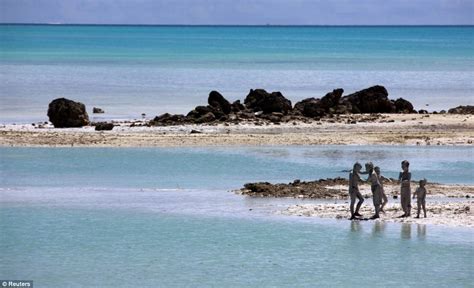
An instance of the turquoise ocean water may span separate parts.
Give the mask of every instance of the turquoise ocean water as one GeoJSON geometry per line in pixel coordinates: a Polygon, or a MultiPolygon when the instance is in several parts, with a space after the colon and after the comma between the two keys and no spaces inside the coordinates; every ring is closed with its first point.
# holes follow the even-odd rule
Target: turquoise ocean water
{"type": "Polygon", "coordinates": [[[271,91],[280,90],[294,102],[307,97],[320,97],[335,88],[342,87],[349,93],[377,84],[386,86],[392,98],[403,97],[413,102],[416,109],[440,110],[463,104],[473,104],[474,72],[474,30],[473,26],[449,27],[204,27],[168,26],[116,26],[0,25],[0,123],[24,123],[47,120],[46,111],[48,103],[54,98],[65,97],[81,101],[90,109],[94,106],[105,108],[108,118],[130,118],[145,113],[150,117],[165,112],[185,113],[195,106],[206,102],[209,91],[216,89],[232,100],[243,99],[251,88],[264,88],[271,91]]]}
{"type": "Polygon", "coordinates": [[[437,226],[371,222],[353,223],[349,221],[281,216],[274,213],[291,204],[316,202],[311,200],[287,199],[253,199],[229,192],[251,181],[289,182],[297,178],[306,180],[347,175],[341,171],[356,161],[375,160],[387,176],[396,176],[401,159],[410,159],[414,179],[425,177],[434,182],[473,184],[473,149],[469,147],[415,147],[357,146],[277,147],[206,148],[0,148],[0,278],[35,280],[35,287],[133,287],[354,287],[469,287],[473,283],[474,235],[472,229],[437,226]]]}

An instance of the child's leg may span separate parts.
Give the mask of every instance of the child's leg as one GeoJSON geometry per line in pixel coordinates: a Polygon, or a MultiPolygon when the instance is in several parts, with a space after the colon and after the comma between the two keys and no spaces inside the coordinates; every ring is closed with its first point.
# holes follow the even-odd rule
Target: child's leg
{"type": "Polygon", "coordinates": [[[356,199],[356,197],[355,193],[350,193],[350,212],[352,217],[354,214],[354,207],[356,199]]]}
{"type": "Polygon", "coordinates": [[[407,203],[405,197],[406,199],[406,195],[405,195],[404,191],[401,191],[400,196],[401,207],[404,213],[402,216],[406,216],[407,214],[407,203]]]}
{"type": "Polygon", "coordinates": [[[424,218],[428,217],[427,216],[426,211],[425,201],[423,201],[422,205],[424,214],[424,218]]]}
{"type": "Polygon", "coordinates": [[[364,201],[364,199],[360,192],[358,191],[357,190],[356,195],[359,200],[358,204],[357,204],[355,213],[358,214],[359,212],[359,210],[361,206],[364,201]]]}
{"type": "Polygon", "coordinates": [[[380,210],[382,212],[384,212],[384,208],[388,201],[388,199],[385,193],[386,192],[382,192],[382,204],[380,210]]]}

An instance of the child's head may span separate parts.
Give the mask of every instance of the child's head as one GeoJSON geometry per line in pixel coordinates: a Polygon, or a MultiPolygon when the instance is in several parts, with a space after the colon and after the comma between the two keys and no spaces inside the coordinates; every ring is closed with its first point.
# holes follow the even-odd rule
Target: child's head
{"type": "Polygon", "coordinates": [[[426,185],[427,181],[425,178],[419,181],[419,185],[420,187],[424,187],[426,185]]]}
{"type": "Polygon", "coordinates": [[[408,171],[410,163],[409,165],[409,162],[407,160],[403,160],[401,163],[401,167],[403,170],[404,171],[408,171]]]}
{"type": "Polygon", "coordinates": [[[366,171],[370,171],[371,172],[374,168],[374,166],[372,162],[367,162],[366,164],[365,162],[365,167],[366,171]]]}
{"type": "Polygon", "coordinates": [[[374,171],[378,174],[380,174],[380,167],[376,166],[374,169],[374,171]]]}
{"type": "Polygon", "coordinates": [[[362,165],[358,162],[356,162],[353,167],[353,170],[359,172],[362,167],[362,165]]]}

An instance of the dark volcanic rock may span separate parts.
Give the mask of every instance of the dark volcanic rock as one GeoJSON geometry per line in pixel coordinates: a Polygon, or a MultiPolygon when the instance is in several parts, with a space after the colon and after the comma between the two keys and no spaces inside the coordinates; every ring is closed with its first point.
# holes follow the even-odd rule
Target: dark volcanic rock
{"type": "Polygon", "coordinates": [[[424,110],[422,109],[418,111],[418,114],[429,114],[427,110],[424,110]]]}
{"type": "Polygon", "coordinates": [[[351,111],[348,112],[357,113],[394,113],[396,110],[395,104],[388,99],[388,93],[385,87],[377,85],[354,93],[341,98],[341,103],[349,103],[351,106],[351,111]]]}
{"type": "Polygon", "coordinates": [[[231,108],[233,112],[237,112],[245,110],[245,106],[242,104],[241,104],[240,100],[237,100],[231,104],[231,108]]]}
{"type": "Polygon", "coordinates": [[[286,98],[279,92],[272,92],[271,94],[262,89],[251,89],[244,101],[245,106],[255,112],[262,111],[266,113],[278,112],[286,114],[292,110],[292,106],[291,101],[286,98]]]}
{"type": "Polygon", "coordinates": [[[114,128],[114,124],[113,123],[99,122],[94,124],[95,126],[95,130],[97,131],[101,131],[112,130],[114,128]]]}
{"type": "Polygon", "coordinates": [[[294,109],[304,116],[313,118],[323,116],[330,113],[344,114],[347,110],[346,106],[338,105],[344,90],[342,89],[336,89],[326,95],[320,99],[312,98],[308,98],[296,103],[294,109]]]}
{"type": "Polygon", "coordinates": [[[186,115],[186,119],[191,122],[202,123],[206,119],[211,119],[210,115],[208,115],[207,114],[211,113],[213,115],[213,119],[208,121],[213,121],[221,118],[226,115],[219,109],[208,105],[209,106],[199,106],[195,107],[195,109],[191,111],[186,115]],[[208,116],[204,117],[203,118],[203,116],[207,115],[208,116]]]}
{"type": "Polygon", "coordinates": [[[460,106],[453,108],[449,109],[448,112],[448,113],[453,114],[474,114],[474,106],[470,105],[465,105],[467,106],[460,106]]]}
{"type": "Polygon", "coordinates": [[[106,112],[102,109],[97,107],[93,107],[93,113],[96,114],[101,114],[106,112]]]}
{"type": "Polygon", "coordinates": [[[208,112],[195,120],[195,123],[206,123],[211,122],[215,120],[216,120],[216,116],[211,112],[208,112]]]}
{"type": "Polygon", "coordinates": [[[170,125],[176,125],[181,124],[185,122],[185,116],[180,114],[172,114],[166,113],[161,115],[154,118],[150,123],[152,125],[159,125],[163,126],[170,125]]]}
{"type": "Polygon", "coordinates": [[[89,124],[89,118],[84,104],[67,99],[63,98],[59,98],[52,101],[49,105],[47,114],[50,120],[56,128],[81,127],[89,124]]]}
{"type": "Polygon", "coordinates": [[[295,104],[294,110],[295,114],[297,112],[302,115],[306,117],[319,117],[323,116],[326,112],[321,106],[320,99],[312,98],[307,98],[295,104]]]}
{"type": "Polygon", "coordinates": [[[346,179],[340,178],[336,178],[332,179],[322,179],[314,181],[305,182],[298,179],[291,183],[287,184],[272,184],[267,182],[249,183],[245,184],[243,189],[239,191],[245,195],[263,197],[293,197],[316,198],[328,198],[332,199],[337,198],[344,198],[348,196],[348,193],[339,189],[336,190],[327,188],[327,186],[336,185],[342,185],[347,186],[348,182],[346,179]]]}
{"type": "Polygon", "coordinates": [[[398,99],[394,101],[395,108],[395,112],[400,113],[415,113],[416,111],[414,109],[413,105],[408,101],[402,98],[398,98],[398,99]]]}
{"type": "Polygon", "coordinates": [[[343,89],[339,88],[340,89],[335,89],[331,92],[326,94],[323,98],[321,98],[321,105],[327,112],[330,108],[334,108],[338,105],[344,91],[343,89]]]}
{"type": "Polygon", "coordinates": [[[209,106],[213,107],[220,110],[225,114],[229,114],[231,111],[231,106],[230,102],[223,97],[219,92],[215,91],[211,91],[208,98],[208,102],[209,106]]]}

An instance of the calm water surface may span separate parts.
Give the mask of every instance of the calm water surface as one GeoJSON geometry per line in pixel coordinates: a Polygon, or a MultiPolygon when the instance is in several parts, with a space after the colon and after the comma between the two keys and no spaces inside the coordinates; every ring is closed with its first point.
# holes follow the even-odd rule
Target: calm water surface
{"type": "Polygon", "coordinates": [[[274,213],[292,204],[314,202],[295,199],[254,199],[237,195],[228,190],[241,187],[244,182],[263,180],[286,182],[295,178],[312,179],[323,177],[347,176],[339,170],[349,168],[353,161],[375,160],[389,176],[397,174],[400,158],[411,160],[414,177],[424,177],[444,183],[472,183],[473,165],[472,157],[473,149],[469,147],[409,147],[363,146],[277,147],[142,149],[80,148],[0,148],[0,278],[33,279],[37,287],[91,286],[112,287],[207,287],[211,286],[248,287],[332,287],[336,286],[387,287],[413,286],[436,287],[468,287],[473,283],[474,246],[472,229],[450,228],[439,226],[387,224],[370,222],[354,223],[347,221],[281,216],[274,213]]]}

